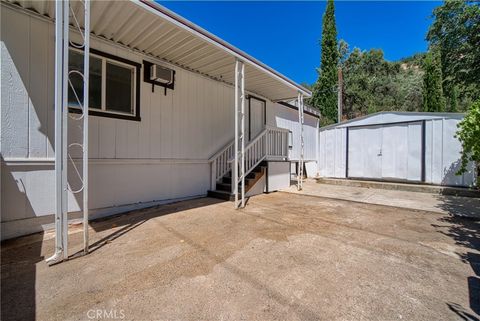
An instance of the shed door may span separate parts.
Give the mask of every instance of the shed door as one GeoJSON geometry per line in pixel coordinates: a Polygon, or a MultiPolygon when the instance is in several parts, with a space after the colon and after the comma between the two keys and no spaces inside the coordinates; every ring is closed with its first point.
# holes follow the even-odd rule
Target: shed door
{"type": "Polygon", "coordinates": [[[387,179],[393,179],[415,181],[421,181],[422,177],[422,122],[413,122],[386,126],[383,127],[382,161],[382,178],[387,179]]]}
{"type": "Polygon", "coordinates": [[[349,177],[365,178],[389,180],[398,180],[421,181],[422,177],[422,123],[420,122],[398,124],[358,127],[349,129],[348,172],[349,177]]]}
{"type": "Polygon", "coordinates": [[[253,139],[260,133],[265,129],[265,125],[266,121],[265,117],[266,107],[265,101],[258,99],[254,97],[250,96],[249,101],[248,116],[248,128],[249,140],[253,139]]]}
{"type": "Polygon", "coordinates": [[[382,177],[382,163],[381,159],[382,153],[382,126],[369,126],[367,127],[350,128],[349,131],[348,154],[348,177],[368,178],[379,179],[382,177]]]}

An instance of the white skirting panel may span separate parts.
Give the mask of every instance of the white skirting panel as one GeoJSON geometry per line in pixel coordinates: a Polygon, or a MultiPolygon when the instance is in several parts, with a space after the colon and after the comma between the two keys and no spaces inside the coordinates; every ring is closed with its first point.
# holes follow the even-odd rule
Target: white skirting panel
{"type": "MultiPolygon", "coordinates": [[[[143,160],[114,159],[110,160],[92,160],[90,166],[90,185],[89,194],[92,217],[100,211],[103,216],[115,214],[122,208],[130,209],[134,206],[141,207],[169,200],[174,200],[206,195],[209,185],[209,163],[204,160],[143,160]]],[[[54,203],[54,166],[51,160],[31,161],[8,161],[2,162],[2,182],[1,186],[2,194],[1,214],[2,224],[2,239],[23,235],[43,230],[45,224],[53,223],[54,203]]],[[[70,193],[69,198],[69,211],[73,213],[80,211],[82,202],[70,193]]],[[[73,179],[74,175],[70,175],[69,186],[74,189],[78,183],[73,179]]]]}

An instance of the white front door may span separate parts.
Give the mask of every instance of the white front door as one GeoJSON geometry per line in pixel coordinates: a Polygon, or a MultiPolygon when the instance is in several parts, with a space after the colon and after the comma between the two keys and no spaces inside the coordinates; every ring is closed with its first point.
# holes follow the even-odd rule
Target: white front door
{"type": "Polygon", "coordinates": [[[265,129],[265,125],[266,107],[265,101],[258,99],[254,97],[250,96],[249,100],[248,113],[248,123],[246,127],[249,141],[253,139],[265,129]]]}

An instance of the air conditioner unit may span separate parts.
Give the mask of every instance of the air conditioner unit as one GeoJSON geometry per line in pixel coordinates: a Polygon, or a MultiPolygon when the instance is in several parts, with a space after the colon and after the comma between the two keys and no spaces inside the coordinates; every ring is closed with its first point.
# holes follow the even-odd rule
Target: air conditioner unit
{"type": "Polygon", "coordinates": [[[150,80],[169,85],[173,83],[174,79],[174,72],[173,70],[159,65],[154,64],[150,66],[150,80]]]}

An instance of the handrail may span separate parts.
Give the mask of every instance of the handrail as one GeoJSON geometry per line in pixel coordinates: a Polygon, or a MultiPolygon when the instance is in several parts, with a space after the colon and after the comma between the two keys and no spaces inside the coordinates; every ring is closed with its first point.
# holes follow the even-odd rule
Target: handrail
{"type": "MultiPolygon", "coordinates": [[[[280,159],[284,160],[288,159],[288,147],[289,129],[279,128],[267,125],[264,129],[250,141],[245,147],[245,176],[249,174],[260,162],[270,157],[273,159],[280,159]]],[[[213,191],[216,187],[216,183],[232,169],[232,164],[235,156],[234,145],[234,140],[223,147],[209,159],[211,166],[211,187],[213,191]]]]}
{"type": "Polygon", "coordinates": [[[266,140],[268,129],[266,129],[259,134],[245,149],[245,171],[244,176],[248,175],[253,169],[265,159],[267,155],[266,140]]]}
{"type": "Polygon", "coordinates": [[[210,163],[227,149],[235,144],[233,140],[222,147],[221,149],[208,159],[209,164],[210,163]]]}
{"type": "MultiPolygon", "coordinates": [[[[258,134],[258,135],[254,137],[254,139],[249,142],[248,143],[245,147],[245,150],[249,149],[251,146],[252,145],[258,141],[268,130],[269,129],[264,129],[263,131],[258,134]]],[[[227,161],[229,162],[233,162],[234,158],[233,158],[232,158],[227,161]]],[[[232,156],[234,157],[234,155],[232,156]]]]}
{"type": "Polygon", "coordinates": [[[249,148],[264,136],[268,131],[268,129],[266,128],[256,136],[245,146],[245,150],[247,150],[249,148]]]}
{"type": "Polygon", "coordinates": [[[288,155],[289,135],[290,131],[288,129],[273,127],[269,127],[267,132],[266,145],[267,149],[266,154],[267,152],[267,157],[272,158],[276,158],[285,160],[288,159],[288,155]]]}

